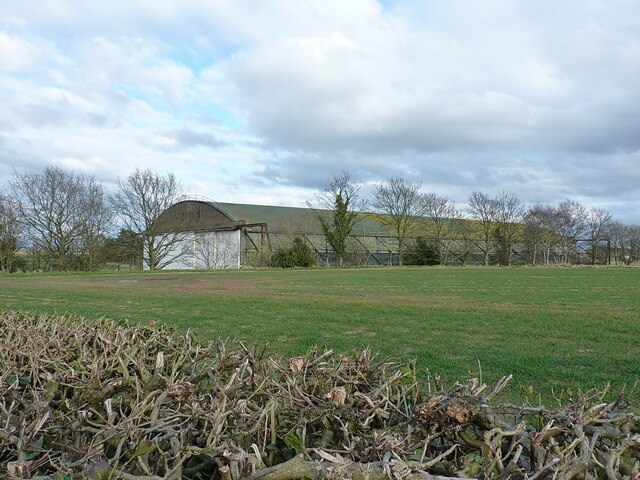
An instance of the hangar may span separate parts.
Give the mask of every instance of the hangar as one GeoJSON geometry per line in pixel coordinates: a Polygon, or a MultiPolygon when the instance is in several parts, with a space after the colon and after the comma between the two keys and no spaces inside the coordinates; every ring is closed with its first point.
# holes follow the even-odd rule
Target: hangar
{"type": "MultiPolygon", "coordinates": [[[[311,248],[318,266],[337,265],[337,256],[325,239],[318,215],[331,216],[331,212],[306,208],[227,203],[190,198],[176,203],[163,212],[157,221],[157,230],[164,238],[171,237],[166,258],[170,258],[163,269],[188,269],[241,268],[245,266],[267,266],[272,253],[278,249],[291,246],[295,238],[299,238],[311,248]]],[[[465,219],[443,219],[438,233],[433,221],[423,218],[413,226],[412,238],[420,236],[438,246],[440,256],[444,264],[484,264],[483,237],[478,221],[465,219]]],[[[347,254],[344,259],[345,265],[398,265],[398,241],[383,221],[384,215],[361,212],[351,236],[347,254]]],[[[523,225],[511,250],[512,264],[527,264],[536,256],[539,264],[542,252],[524,238],[525,230],[523,225]]],[[[557,244],[546,253],[546,263],[560,263],[563,257],[557,244]]],[[[492,263],[496,263],[496,251],[492,251],[492,263]]]]}
{"type": "MultiPolygon", "coordinates": [[[[279,248],[289,246],[295,238],[300,238],[312,248],[318,265],[334,265],[338,259],[325,240],[318,216],[330,213],[306,208],[254,205],[216,202],[200,200],[185,200],[172,205],[158,219],[158,230],[164,234],[175,236],[170,256],[175,259],[163,268],[170,269],[240,268],[246,265],[262,266],[270,254],[279,248]]],[[[347,265],[388,265],[397,263],[397,242],[386,228],[370,214],[359,214],[359,220],[351,238],[350,253],[344,260],[347,265]]]]}

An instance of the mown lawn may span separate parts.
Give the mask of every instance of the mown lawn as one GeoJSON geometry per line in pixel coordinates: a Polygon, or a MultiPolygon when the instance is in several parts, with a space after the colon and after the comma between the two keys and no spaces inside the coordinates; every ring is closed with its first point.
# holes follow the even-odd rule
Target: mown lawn
{"type": "Polygon", "coordinates": [[[609,381],[615,387],[630,386],[640,378],[640,268],[440,268],[404,268],[323,269],[91,274],[17,274],[0,276],[0,307],[41,312],[66,312],[91,317],[126,318],[135,322],[155,321],[176,325],[181,332],[192,327],[204,338],[231,337],[254,343],[269,343],[269,348],[290,355],[300,354],[316,343],[344,351],[370,346],[375,352],[405,360],[416,359],[423,376],[440,374],[446,382],[478,375],[480,367],[485,380],[491,381],[511,372],[515,377],[508,395],[517,397],[522,386],[532,385],[546,403],[551,401],[552,391],[601,388],[609,381]]]}

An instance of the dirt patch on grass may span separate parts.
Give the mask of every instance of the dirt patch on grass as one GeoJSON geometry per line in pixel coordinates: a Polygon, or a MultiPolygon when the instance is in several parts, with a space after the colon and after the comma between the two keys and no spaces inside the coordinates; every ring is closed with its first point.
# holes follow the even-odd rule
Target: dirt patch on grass
{"type": "Polygon", "coordinates": [[[182,282],[178,284],[165,286],[168,290],[203,294],[229,295],[236,296],[253,296],[258,297],[267,296],[271,296],[270,287],[273,282],[263,281],[238,277],[222,277],[225,279],[219,278],[207,278],[196,281],[182,282]]]}
{"type": "Polygon", "coordinates": [[[363,334],[366,330],[364,328],[361,328],[357,329],[344,331],[344,335],[352,336],[356,335],[358,336],[363,334]]]}
{"type": "Polygon", "coordinates": [[[196,281],[182,281],[168,285],[164,285],[160,288],[175,292],[186,292],[194,294],[217,295],[242,297],[267,298],[293,300],[330,300],[334,302],[347,303],[361,302],[366,303],[392,303],[437,306],[458,306],[463,307],[468,305],[468,301],[460,298],[447,296],[413,295],[385,295],[375,296],[356,293],[352,294],[344,294],[344,288],[338,291],[342,294],[314,293],[304,290],[292,291],[292,286],[286,282],[280,282],[269,279],[244,278],[240,277],[229,277],[219,278],[203,278],[196,281]]]}

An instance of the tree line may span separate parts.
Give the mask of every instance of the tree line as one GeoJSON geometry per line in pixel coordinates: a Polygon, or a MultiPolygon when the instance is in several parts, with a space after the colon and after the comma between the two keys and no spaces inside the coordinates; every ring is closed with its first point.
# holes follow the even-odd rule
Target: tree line
{"type": "Polygon", "coordinates": [[[338,255],[338,265],[343,265],[350,238],[361,218],[356,212],[370,211],[392,233],[397,245],[398,263],[441,264],[451,263],[454,252],[460,264],[474,252],[480,252],[483,264],[512,265],[517,254],[521,255],[520,263],[546,264],[559,263],[566,264],[575,263],[580,255],[586,256],[592,265],[611,262],[629,264],[640,261],[640,226],[624,224],[614,220],[607,210],[596,208],[587,208],[572,200],[566,200],[556,205],[525,205],[513,192],[503,191],[493,195],[478,191],[471,192],[465,209],[458,208],[453,200],[434,193],[421,193],[421,184],[397,177],[389,178],[376,184],[369,201],[359,198],[360,188],[348,171],[332,176],[326,186],[309,205],[317,213],[327,242],[338,255]]]}
{"type": "Polygon", "coordinates": [[[148,170],[136,170],[127,177],[116,181],[116,192],[107,196],[102,185],[91,176],[66,171],[58,167],[47,166],[42,173],[21,172],[15,171],[6,188],[0,192],[0,270],[7,273],[16,270],[94,270],[102,268],[107,263],[125,264],[138,269],[144,264],[150,270],[161,268],[168,263],[169,237],[158,235],[155,221],[161,213],[183,195],[182,187],[172,174],[162,176],[148,170]],[[17,255],[21,246],[28,246],[28,255],[17,255]],[[116,226],[120,226],[118,233],[113,235],[116,226]]]}
{"type": "MultiPolygon", "coordinates": [[[[369,200],[361,198],[359,186],[348,171],[333,175],[309,205],[316,213],[326,241],[336,253],[340,267],[349,251],[351,238],[363,212],[373,215],[396,239],[398,263],[443,264],[452,263],[454,255],[463,257],[480,252],[484,264],[513,264],[517,244],[526,250],[531,263],[573,263],[577,256],[576,244],[581,243],[592,264],[612,262],[629,264],[640,260],[640,226],[623,224],[613,220],[610,211],[594,208],[587,209],[575,201],[567,200],[555,206],[538,204],[527,206],[512,192],[491,195],[478,191],[471,192],[465,209],[458,208],[453,200],[436,194],[421,192],[421,184],[396,177],[377,182],[369,200]]],[[[175,244],[180,238],[160,231],[157,221],[160,214],[184,196],[184,190],[173,174],[160,175],[149,170],[136,170],[128,176],[117,180],[115,193],[108,195],[94,177],[49,166],[40,173],[14,171],[7,187],[0,191],[0,270],[4,272],[19,270],[96,270],[109,263],[137,268],[160,269],[175,260],[175,244]],[[19,255],[20,248],[25,246],[29,255],[19,255]]]]}

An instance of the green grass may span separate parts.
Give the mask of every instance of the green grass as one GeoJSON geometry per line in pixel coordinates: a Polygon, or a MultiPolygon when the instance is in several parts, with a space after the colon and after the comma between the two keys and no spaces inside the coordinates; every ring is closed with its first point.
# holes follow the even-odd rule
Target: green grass
{"type": "Polygon", "coordinates": [[[486,382],[510,373],[515,376],[509,395],[517,396],[521,386],[532,385],[545,401],[551,400],[551,390],[601,388],[609,381],[615,387],[632,384],[640,378],[640,268],[405,268],[214,271],[208,272],[117,273],[74,275],[20,274],[0,276],[0,306],[40,312],[66,312],[91,317],[127,318],[135,322],[157,321],[175,325],[182,331],[192,327],[204,338],[233,337],[255,343],[269,343],[271,349],[290,355],[303,353],[309,346],[320,344],[343,352],[368,346],[384,355],[406,360],[417,359],[420,372],[441,375],[447,382],[479,374],[479,364],[486,382]]]}

